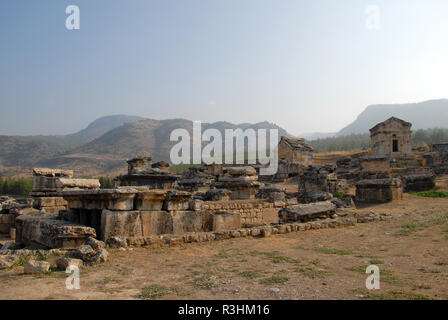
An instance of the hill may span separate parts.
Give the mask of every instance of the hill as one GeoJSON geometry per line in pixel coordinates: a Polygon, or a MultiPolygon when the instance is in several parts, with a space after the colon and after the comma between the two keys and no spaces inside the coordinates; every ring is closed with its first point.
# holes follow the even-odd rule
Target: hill
{"type": "Polygon", "coordinates": [[[124,125],[124,124],[142,120],[144,120],[144,118],[136,116],[122,115],[111,115],[109,116],[105,116],[97,119],[91,123],[84,129],[76,133],[63,136],[63,140],[68,143],[75,145],[81,145],[89,142],[101,136],[112,129],[124,125]]]}
{"type": "Polygon", "coordinates": [[[0,136],[0,174],[5,175],[19,175],[30,171],[30,168],[40,162],[68,152],[79,146],[89,142],[99,137],[108,131],[124,124],[144,119],[140,117],[123,115],[113,115],[100,118],[94,121],[86,128],[74,134],[45,136],[41,135],[35,136],[0,136]]]}
{"type": "Polygon", "coordinates": [[[361,134],[368,133],[368,130],[378,123],[383,121],[393,116],[400,118],[413,124],[412,130],[425,129],[437,127],[442,128],[448,128],[448,99],[441,99],[439,100],[431,100],[419,103],[399,104],[372,105],[367,107],[357,118],[355,121],[338,132],[336,136],[341,136],[353,134],[361,134]]]}
{"type": "MultiPolygon", "coordinates": [[[[169,154],[171,147],[178,142],[170,142],[170,135],[173,130],[178,128],[185,129],[190,133],[190,137],[192,137],[192,121],[183,119],[156,120],[148,119],[125,124],[121,126],[111,130],[100,137],[88,143],[63,154],[58,155],[38,162],[37,164],[41,166],[76,169],[77,173],[83,175],[114,174],[123,173],[126,169],[126,164],[124,160],[142,152],[149,152],[155,161],[162,160],[169,161],[169,154]]],[[[253,124],[246,123],[240,124],[234,124],[226,122],[216,122],[214,123],[202,123],[202,130],[213,128],[219,130],[224,138],[224,130],[241,128],[243,130],[250,128],[255,130],[260,129],[279,129],[279,136],[288,134],[285,130],[269,122],[264,122],[253,124]]]]}
{"type": "MultiPolygon", "coordinates": [[[[93,122],[86,128],[76,133],[63,136],[0,136],[0,175],[14,175],[31,174],[31,167],[38,166],[55,167],[75,169],[77,176],[103,175],[114,175],[122,172],[127,168],[124,160],[142,152],[150,152],[155,160],[169,160],[169,151],[176,142],[169,142],[171,131],[177,128],[186,129],[192,137],[192,121],[184,119],[155,120],[123,115],[116,115],[99,118],[93,122]]],[[[234,124],[226,122],[202,123],[202,129],[214,128],[219,130],[224,135],[224,130],[240,128],[244,130],[248,128],[259,129],[279,129],[279,135],[289,135],[285,130],[269,122],[234,124]]]]}

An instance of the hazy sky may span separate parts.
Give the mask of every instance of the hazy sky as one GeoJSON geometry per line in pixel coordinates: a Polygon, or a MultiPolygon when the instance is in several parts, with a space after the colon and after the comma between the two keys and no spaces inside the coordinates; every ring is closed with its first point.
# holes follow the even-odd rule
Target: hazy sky
{"type": "Polygon", "coordinates": [[[234,122],[257,122],[266,120],[278,124],[294,134],[316,131],[337,131],[352,121],[369,104],[418,102],[429,99],[448,98],[448,0],[307,0],[89,0],[42,0],[36,1],[10,0],[0,2],[0,134],[62,134],[75,132],[100,116],[115,114],[137,115],[154,119],[181,118],[211,122],[223,120],[234,122]],[[72,3],[80,8],[80,30],[67,30],[65,8],[72,3]],[[366,20],[373,15],[365,11],[370,4],[379,8],[379,30],[366,27],[366,20]]]}

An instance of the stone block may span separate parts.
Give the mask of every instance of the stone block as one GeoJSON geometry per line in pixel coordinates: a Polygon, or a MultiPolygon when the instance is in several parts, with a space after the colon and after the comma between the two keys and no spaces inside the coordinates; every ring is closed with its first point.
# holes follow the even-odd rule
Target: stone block
{"type": "Polygon", "coordinates": [[[400,180],[396,178],[389,178],[387,179],[371,179],[363,180],[359,181],[356,185],[356,201],[360,202],[373,203],[383,203],[402,199],[402,186],[400,180]]]}
{"type": "Polygon", "coordinates": [[[281,221],[286,222],[290,221],[294,222],[297,221],[304,222],[309,221],[315,218],[318,218],[322,216],[328,217],[330,215],[335,213],[336,207],[334,204],[329,201],[323,201],[307,204],[301,204],[287,207],[279,211],[279,217],[281,221]]]}
{"type": "Polygon", "coordinates": [[[239,213],[229,212],[216,212],[211,214],[212,224],[212,230],[215,231],[232,230],[241,228],[241,216],[239,213]]]}

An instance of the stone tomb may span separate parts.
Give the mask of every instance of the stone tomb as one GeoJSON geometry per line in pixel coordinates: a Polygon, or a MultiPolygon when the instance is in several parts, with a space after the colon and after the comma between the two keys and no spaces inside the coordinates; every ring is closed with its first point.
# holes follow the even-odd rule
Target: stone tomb
{"type": "Polygon", "coordinates": [[[400,179],[396,178],[387,178],[385,179],[368,179],[359,181],[356,185],[356,195],[355,199],[357,202],[374,203],[383,203],[402,199],[402,191],[403,193],[402,185],[400,179]]]}
{"type": "Polygon", "coordinates": [[[51,213],[56,213],[67,208],[67,202],[61,197],[60,192],[70,190],[75,190],[86,189],[93,190],[101,188],[98,179],[73,179],[73,171],[69,170],[42,168],[33,168],[33,188],[31,194],[33,198],[33,207],[40,210],[51,213]]]}
{"type": "Polygon", "coordinates": [[[164,162],[158,162],[153,164],[151,156],[138,156],[127,161],[128,165],[128,174],[118,176],[115,180],[115,184],[117,187],[124,186],[144,186],[150,189],[169,189],[174,188],[177,184],[178,176],[169,172],[169,165],[164,162]]]}
{"type": "Polygon", "coordinates": [[[280,221],[284,223],[287,222],[306,222],[315,219],[323,218],[327,218],[336,212],[336,205],[328,201],[324,201],[307,204],[301,204],[289,206],[279,211],[279,215],[280,221]]]}
{"type": "Polygon", "coordinates": [[[231,167],[227,168],[226,173],[218,177],[218,181],[212,184],[212,187],[219,189],[224,189],[229,190],[232,192],[230,196],[232,200],[245,199],[255,199],[255,195],[257,194],[259,188],[265,184],[258,181],[258,177],[254,168],[250,166],[245,166],[243,167],[231,167]]]}

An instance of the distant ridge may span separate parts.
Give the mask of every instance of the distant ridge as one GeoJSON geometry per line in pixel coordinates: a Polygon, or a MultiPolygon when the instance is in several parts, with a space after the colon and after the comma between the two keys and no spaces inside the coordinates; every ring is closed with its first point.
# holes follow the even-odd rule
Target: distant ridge
{"type": "Polygon", "coordinates": [[[359,115],[355,121],[338,132],[336,136],[364,133],[368,133],[368,130],[378,123],[383,121],[393,116],[412,123],[412,130],[433,128],[437,127],[442,128],[448,128],[448,99],[441,99],[437,100],[431,100],[418,103],[373,105],[369,106],[359,115]]]}
{"type": "MultiPolygon", "coordinates": [[[[163,120],[145,119],[140,117],[121,115],[114,115],[100,118],[91,123],[88,127],[74,134],[63,136],[33,136],[29,137],[7,136],[0,136],[0,175],[7,175],[23,173],[30,173],[33,166],[68,168],[74,169],[77,176],[112,175],[123,172],[126,168],[125,159],[145,151],[150,152],[155,160],[169,160],[170,147],[177,142],[170,142],[170,134],[174,129],[181,128],[188,130],[192,136],[192,121],[184,119],[169,119],[163,120]]],[[[253,124],[247,123],[237,124],[222,121],[213,123],[202,123],[202,129],[214,128],[218,130],[224,135],[224,130],[240,128],[244,130],[248,128],[256,129],[279,129],[279,138],[283,135],[290,135],[282,128],[267,121],[253,124]]]]}

